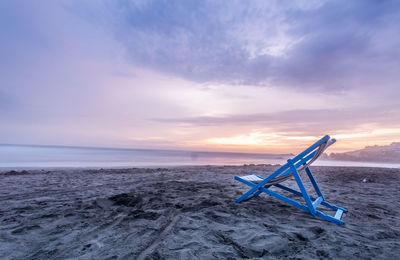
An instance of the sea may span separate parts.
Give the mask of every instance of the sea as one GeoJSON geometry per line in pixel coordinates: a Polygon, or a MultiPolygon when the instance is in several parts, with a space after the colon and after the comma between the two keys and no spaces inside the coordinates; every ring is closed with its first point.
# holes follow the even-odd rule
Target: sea
{"type": "MultiPolygon", "coordinates": [[[[133,149],[99,148],[85,147],[53,146],[26,145],[0,145],[0,169],[48,168],[68,168],[72,167],[87,168],[115,168],[138,167],[161,167],[184,166],[207,165],[229,165],[270,164],[274,165],[287,163],[285,162],[294,155],[290,154],[266,154],[210,152],[167,150],[133,149]]],[[[396,164],[365,162],[335,161],[327,160],[318,160],[312,165],[327,166],[347,166],[370,167],[400,168],[400,163],[396,164]]]]}

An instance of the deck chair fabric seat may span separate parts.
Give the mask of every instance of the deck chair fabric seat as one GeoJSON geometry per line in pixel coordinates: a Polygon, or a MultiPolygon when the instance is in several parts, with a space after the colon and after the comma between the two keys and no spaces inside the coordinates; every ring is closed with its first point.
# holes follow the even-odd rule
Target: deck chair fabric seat
{"type": "Polygon", "coordinates": [[[251,187],[251,189],[236,200],[237,203],[256,197],[262,193],[268,194],[319,217],[335,223],[339,225],[343,225],[342,216],[348,210],[326,202],[319,187],[313,176],[309,166],[322,155],[325,150],[337,140],[331,138],[327,135],[326,135],[294,158],[288,160],[287,163],[265,178],[254,174],[239,177],[235,175],[235,179],[251,187]],[[301,179],[300,174],[305,171],[312,184],[318,197],[314,198],[309,195],[301,179]],[[272,186],[277,187],[301,197],[303,197],[306,204],[301,203],[269,189],[272,186]],[[291,177],[294,177],[299,188],[299,191],[280,184],[291,177]],[[333,216],[328,215],[316,209],[321,205],[336,211],[335,215],[333,216]]]}
{"type": "Polygon", "coordinates": [[[249,175],[245,176],[240,176],[242,177],[239,177],[243,179],[257,184],[264,180],[264,179],[259,177],[255,175],[249,175]]]}

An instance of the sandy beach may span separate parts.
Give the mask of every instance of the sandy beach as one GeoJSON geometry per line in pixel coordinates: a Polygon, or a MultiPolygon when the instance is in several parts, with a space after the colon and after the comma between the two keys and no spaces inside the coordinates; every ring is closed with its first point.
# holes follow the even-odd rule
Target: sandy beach
{"type": "MultiPolygon", "coordinates": [[[[277,167],[266,166],[210,166],[144,169],[102,169],[98,170],[82,169],[4,171],[0,173],[0,259],[243,259],[397,259],[400,254],[400,169],[340,167],[315,167],[311,168],[328,202],[347,208],[349,212],[343,218],[345,225],[341,226],[320,219],[274,198],[264,195],[240,204],[233,203],[235,199],[247,190],[246,186],[234,180],[233,177],[255,173],[264,176],[277,167]]],[[[287,185],[294,185],[294,180],[287,180],[287,185]]]]}

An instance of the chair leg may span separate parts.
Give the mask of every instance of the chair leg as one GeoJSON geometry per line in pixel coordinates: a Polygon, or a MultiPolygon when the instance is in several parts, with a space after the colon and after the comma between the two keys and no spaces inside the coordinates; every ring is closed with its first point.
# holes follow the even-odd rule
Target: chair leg
{"type": "Polygon", "coordinates": [[[311,169],[310,171],[309,167],[306,167],[305,170],[315,190],[318,196],[324,198],[322,192],[321,192],[319,187],[317,183],[312,174],[311,169]]]}
{"type": "Polygon", "coordinates": [[[311,200],[309,195],[306,190],[300,177],[296,168],[292,162],[291,160],[288,160],[289,163],[292,171],[292,173],[299,187],[303,197],[311,214],[315,215],[316,213],[316,211],[311,200]]]}
{"type": "Polygon", "coordinates": [[[256,192],[244,199],[241,201],[247,201],[253,198],[258,196],[261,192],[262,191],[258,191],[256,192]]]}

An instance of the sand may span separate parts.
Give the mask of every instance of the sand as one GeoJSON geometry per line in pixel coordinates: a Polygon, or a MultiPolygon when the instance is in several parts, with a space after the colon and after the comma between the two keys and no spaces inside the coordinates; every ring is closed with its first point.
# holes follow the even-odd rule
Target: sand
{"type": "MultiPolygon", "coordinates": [[[[333,167],[311,167],[327,201],[350,210],[343,218],[345,225],[340,226],[323,220],[266,195],[261,196],[240,204],[233,203],[235,199],[247,190],[246,186],[234,180],[232,176],[253,173],[264,175],[277,167],[271,166],[247,166],[235,167],[200,166],[156,169],[124,169],[92,170],[77,169],[10,171],[0,173],[0,259],[242,259],[397,259],[400,255],[400,169],[333,167]]],[[[293,185],[294,181],[288,180],[288,185],[293,185]]]]}

